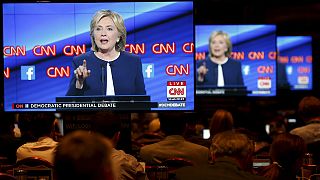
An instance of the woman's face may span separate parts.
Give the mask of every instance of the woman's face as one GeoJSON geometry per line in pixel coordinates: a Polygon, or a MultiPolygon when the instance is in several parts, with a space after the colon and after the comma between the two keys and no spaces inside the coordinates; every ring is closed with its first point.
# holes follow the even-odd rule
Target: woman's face
{"type": "Polygon", "coordinates": [[[120,37],[119,33],[114,23],[110,17],[104,17],[98,22],[94,30],[94,40],[100,51],[104,52],[105,51],[109,52],[115,50],[115,45],[118,40],[119,42],[120,37]]]}
{"type": "Polygon", "coordinates": [[[213,55],[213,56],[217,57],[221,57],[225,56],[226,51],[227,53],[228,48],[225,40],[223,36],[222,35],[218,35],[214,37],[212,37],[210,44],[211,52],[213,55]]]}

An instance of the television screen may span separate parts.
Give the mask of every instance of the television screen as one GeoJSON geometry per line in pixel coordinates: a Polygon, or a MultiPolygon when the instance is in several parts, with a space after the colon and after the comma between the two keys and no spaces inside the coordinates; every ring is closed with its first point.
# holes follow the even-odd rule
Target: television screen
{"type": "Polygon", "coordinates": [[[312,36],[277,36],[278,60],[278,71],[277,69],[278,74],[277,78],[278,86],[279,90],[285,90],[283,89],[292,90],[312,90],[312,83],[313,79],[312,72],[312,36]]]}
{"type": "Polygon", "coordinates": [[[195,40],[196,80],[196,95],[205,95],[254,96],[276,96],[276,25],[195,25],[195,40]]]}
{"type": "MultiPolygon", "coordinates": [[[[194,50],[193,1],[184,2],[130,2],[82,3],[3,3],[3,27],[4,93],[4,111],[48,111],[113,109],[118,110],[194,110],[194,50]],[[98,20],[91,35],[90,30],[90,24],[96,12],[103,9],[107,9],[117,13],[122,17],[126,31],[126,44],[123,36],[115,36],[112,40],[106,32],[114,30],[108,26],[100,25],[98,20]],[[123,43],[121,47],[125,49],[115,57],[116,61],[106,63],[101,56],[107,55],[100,52],[94,52],[91,40],[92,36],[94,42],[108,50],[108,43],[123,43]],[[98,37],[94,36],[99,29],[102,34],[98,37]],[[110,71],[114,81],[109,81],[109,75],[110,71]],[[112,92],[108,95],[110,88],[112,92]]],[[[119,22],[111,19],[119,32],[123,32],[119,27],[119,22]]]]}

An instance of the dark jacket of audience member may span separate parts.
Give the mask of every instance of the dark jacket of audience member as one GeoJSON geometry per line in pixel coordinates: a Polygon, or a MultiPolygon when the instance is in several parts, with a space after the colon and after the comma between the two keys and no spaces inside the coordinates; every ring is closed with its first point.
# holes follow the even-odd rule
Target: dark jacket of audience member
{"type": "Polygon", "coordinates": [[[210,148],[212,158],[215,159],[213,164],[211,165],[200,167],[185,167],[177,170],[176,175],[176,179],[187,180],[201,179],[202,180],[222,179],[235,180],[245,180],[264,179],[263,177],[255,175],[251,173],[253,148],[254,150],[253,144],[246,135],[239,133],[231,131],[225,131],[215,135],[212,141],[211,150],[210,148]]]}
{"type": "Polygon", "coordinates": [[[114,177],[116,179],[125,179],[129,180],[130,179],[134,180],[139,178],[143,179],[144,173],[144,169],[134,156],[127,154],[123,151],[115,148],[120,137],[121,123],[120,115],[109,112],[99,112],[95,114],[92,125],[92,129],[93,131],[101,134],[111,141],[113,146],[111,153],[111,157],[114,164],[114,168],[115,172],[114,177]]]}
{"type": "Polygon", "coordinates": [[[272,143],[270,149],[270,153],[272,164],[266,167],[259,173],[268,179],[273,180],[292,180],[296,179],[297,172],[302,165],[304,155],[306,150],[306,146],[304,141],[301,137],[287,133],[285,133],[277,136],[272,143]]]}
{"type": "Polygon", "coordinates": [[[8,159],[4,160],[4,162],[0,162],[0,163],[7,164],[14,164],[16,161],[16,152],[19,146],[20,146],[24,143],[19,139],[15,137],[14,136],[14,131],[13,133],[14,125],[14,114],[10,113],[6,113],[2,112],[0,123],[0,156],[8,159]]]}
{"type": "Polygon", "coordinates": [[[203,165],[208,163],[208,148],[197,144],[186,141],[182,135],[184,132],[186,125],[186,114],[182,112],[169,112],[167,113],[160,113],[159,116],[160,122],[160,126],[161,130],[165,133],[166,137],[159,142],[152,144],[143,146],[140,150],[140,155],[143,160],[148,164],[160,164],[167,159],[174,158],[183,158],[190,161],[195,165],[203,165]]]}
{"type": "Polygon", "coordinates": [[[54,167],[56,175],[56,180],[72,180],[70,179],[79,180],[113,180],[113,174],[111,158],[111,143],[100,135],[95,133],[90,133],[86,131],[81,130],[77,130],[72,132],[68,134],[63,138],[57,147],[55,154],[54,163],[54,167]]]}

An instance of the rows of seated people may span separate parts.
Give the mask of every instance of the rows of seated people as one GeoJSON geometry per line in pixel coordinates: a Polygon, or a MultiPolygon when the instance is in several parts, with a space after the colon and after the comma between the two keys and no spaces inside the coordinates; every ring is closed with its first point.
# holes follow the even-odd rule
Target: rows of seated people
{"type": "MultiPolygon", "coordinates": [[[[4,120],[1,121],[0,153],[1,173],[13,173],[12,169],[27,158],[35,157],[51,164],[56,179],[156,179],[151,173],[155,167],[166,171],[160,175],[165,179],[255,179],[294,179],[298,176],[304,176],[301,168],[306,164],[305,153],[311,154],[312,158],[307,164],[319,164],[319,156],[320,128],[320,100],[315,97],[305,97],[300,101],[298,112],[305,121],[305,125],[290,131],[277,122],[274,126],[274,131],[270,132],[270,141],[261,145],[256,142],[255,134],[243,128],[235,128],[232,114],[226,110],[216,110],[209,122],[211,138],[200,141],[187,135],[190,129],[186,120],[190,114],[183,112],[169,112],[159,113],[154,123],[157,128],[151,127],[153,133],[136,136],[133,141],[140,145],[136,154],[131,155],[117,148],[117,143],[121,136],[121,126],[120,113],[102,112],[92,113],[91,128],[85,131],[75,131],[68,133],[62,138],[56,127],[56,119],[54,114],[42,112],[30,113],[20,113],[18,118],[13,113],[3,113],[4,120]],[[253,158],[264,149],[271,164],[259,169],[253,168],[253,158]],[[14,123],[19,123],[20,131],[14,130],[14,123]],[[140,143],[141,137],[153,140],[140,143]]],[[[312,172],[304,175],[308,177],[317,172],[312,172]]]]}

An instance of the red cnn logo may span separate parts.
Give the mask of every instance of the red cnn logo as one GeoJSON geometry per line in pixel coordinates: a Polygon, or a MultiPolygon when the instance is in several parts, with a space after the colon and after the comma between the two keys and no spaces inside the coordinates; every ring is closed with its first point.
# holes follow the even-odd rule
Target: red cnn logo
{"type": "Polygon", "coordinates": [[[47,70],[47,76],[51,78],[64,77],[70,77],[70,68],[68,65],[66,68],[62,67],[60,67],[60,69],[57,67],[49,67],[47,70]]]}
{"type": "Polygon", "coordinates": [[[152,46],[152,52],[155,54],[164,54],[162,53],[169,54],[175,54],[176,50],[176,46],[174,42],[173,41],[172,45],[169,43],[164,44],[162,43],[157,43],[152,46]]]}
{"type": "Polygon", "coordinates": [[[258,77],[258,83],[257,81],[258,85],[258,88],[261,89],[270,89],[272,85],[271,84],[271,78],[269,77],[258,77]]]}
{"type": "Polygon", "coordinates": [[[71,45],[66,45],[63,49],[63,53],[67,56],[72,56],[82,54],[86,52],[86,47],[84,43],[82,46],[78,45],[77,46],[71,45]]]}
{"type": "Polygon", "coordinates": [[[166,66],[166,74],[170,76],[176,76],[177,74],[181,76],[184,74],[187,75],[189,75],[190,71],[190,66],[191,65],[187,64],[185,66],[181,64],[182,65],[170,64],[166,66]]]}
{"type": "Polygon", "coordinates": [[[12,105],[12,109],[24,109],[24,104],[17,103],[13,103],[12,105]]]}
{"type": "Polygon", "coordinates": [[[48,46],[44,46],[39,45],[35,46],[32,50],[34,55],[37,56],[49,56],[53,55],[51,56],[56,56],[56,45],[48,46]]]}
{"type": "Polygon", "coordinates": [[[257,72],[260,74],[271,74],[275,71],[274,70],[273,66],[258,66],[257,68],[257,72]]]}
{"type": "Polygon", "coordinates": [[[4,56],[25,56],[26,54],[26,47],[24,46],[15,46],[17,47],[11,46],[4,46],[3,51],[4,56]]]}
{"type": "Polygon", "coordinates": [[[125,45],[125,49],[131,53],[138,54],[145,54],[145,44],[143,43],[141,44],[127,44],[125,45]]]}
{"type": "Polygon", "coordinates": [[[167,100],[170,101],[185,101],[186,99],[186,81],[168,81],[167,84],[167,100]]]}

